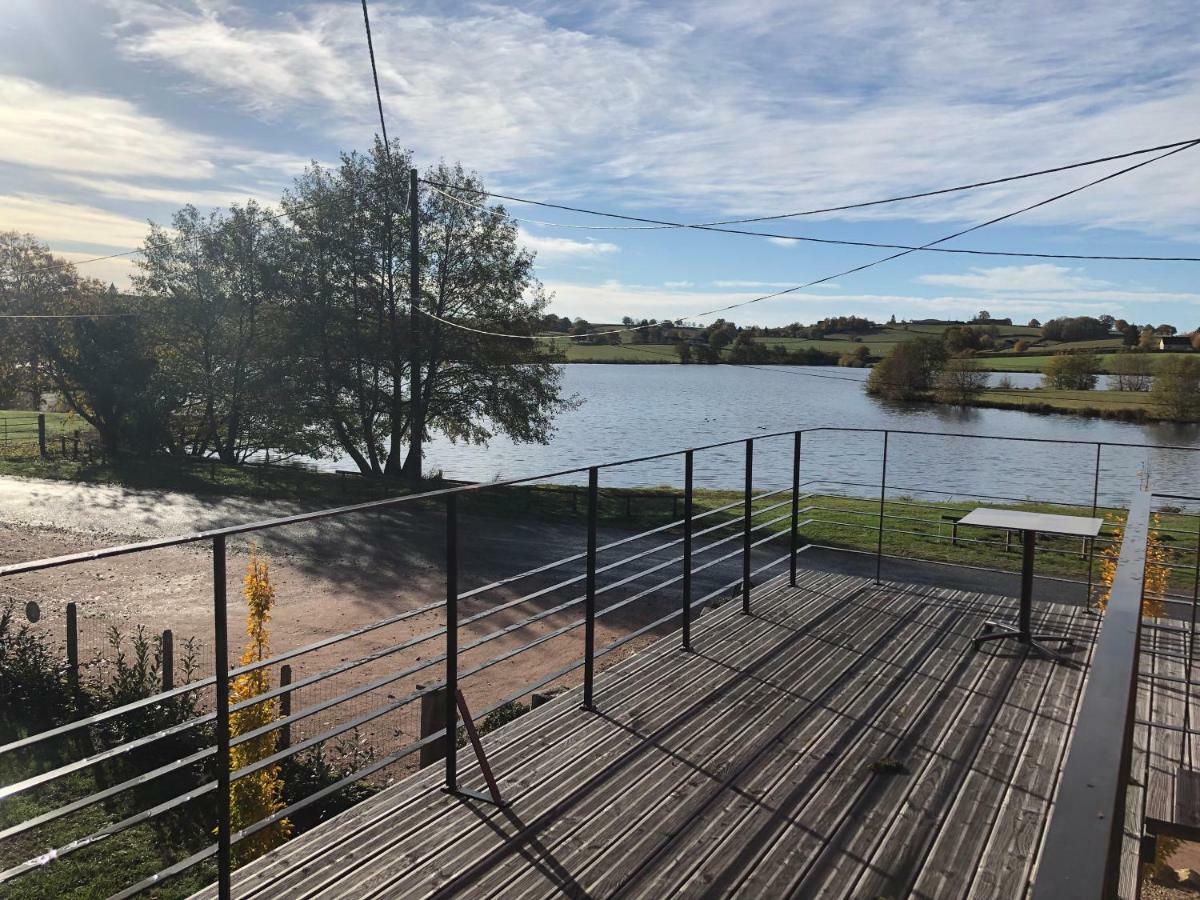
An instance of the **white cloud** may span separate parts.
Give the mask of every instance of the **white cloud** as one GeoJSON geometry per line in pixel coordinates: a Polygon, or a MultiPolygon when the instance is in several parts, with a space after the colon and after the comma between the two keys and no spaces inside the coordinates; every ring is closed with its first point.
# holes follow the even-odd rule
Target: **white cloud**
{"type": "Polygon", "coordinates": [[[766,239],[767,242],[774,245],[782,247],[794,247],[799,242],[785,238],[771,237],[766,239]]]}
{"type": "MultiPolygon", "coordinates": [[[[573,8],[570,21],[554,6],[545,18],[524,9],[488,5],[455,9],[376,3],[372,25],[391,130],[427,158],[450,155],[505,181],[563,194],[607,192],[626,204],[755,214],[870,198],[1002,175],[1180,136],[1200,100],[1200,65],[1193,56],[1197,22],[1186,0],[1097,5],[1086,10],[1025,0],[980,13],[976,4],[766,2],[734,6],[692,3],[670,10],[635,0],[573,8]],[[775,61],[769,75],[741,62],[750,54],[775,61]]],[[[290,13],[255,19],[231,3],[198,4],[198,11],[120,0],[123,52],[137,60],[175,69],[254,113],[279,118],[316,107],[336,132],[365,140],[375,125],[360,21],[340,4],[315,2],[290,13]]],[[[1200,169],[1181,156],[1028,215],[1036,223],[1115,226],[1186,237],[1199,220],[1200,169]]],[[[846,218],[911,217],[926,221],[982,219],[1087,180],[1090,170],[988,190],[841,214],[846,218]]]]}
{"type": "Polygon", "coordinates": [[[157,118],[143,114],[132,103],[99,95],[58,91],[25,79],[0,75],[0,161],[56,171],[124,176],[152,174],[156,176],[195,179],[212,175],[216,169],[211,155],[212,143],[207,137],[182,131],[157,118]]]}
{"type": "Polygon", "coordinates": [[[584,259],[619,252],[620,246],[606,242],[591,240],[581,241],[565,238],[532,235],[522,229],[519,234],[520,243],[537,254],[538,258],[544,260],[584,259]]]}
{"type": "Polygon", "coordinates": [[[1027,265],[971,268],[966,274],[930,274],[919,276],[916,281],[926,284],[939,285],[991,292],[1040,292],[1077,291],[1107,287],[1110,283],[1083,275],[1081,270],[1053,264],[1034,264],[1027,265]]]}
{"type": "Polygon", "coordinates": [[[794,286],[796,282],[776,281],[750,280],[715,280],[711,283],[713,287],[722,288],[781,288],[794,286]]]}
{"type": "Polygon", "coordinates": [[[91,178],[82,176],[62,175],[57,177],[60,181],[70,184],[102,197],[134,202],[163,203],[178,207],[189,203],[201,208],[227,206],[235,203],[244,205],[250,198],[265,206],[274,206],[278,201],[278,197],[267,194],[259,188],[249,186],[207,189],[199,189],[181,184],[165,186],[151,186],[139,181],[115,179],[91,178]]]}
{"type": "Polygon", "coordinates": [[[623,316],[697,320],[710,323],[718,315],[737,322],[781,325],[796,321],[814,321],[824,316],[857,314],[880,320],[894,313],[900,317],[929,316],[967,319],[986,306],[994,317],[1012,316],[1018,320],[1064,315],[1125,314],[1136,316],[1138,308],[1148,303],[1171,303],[1200,305],[1200,293],[1110,289],[1103,291],[1053,291],[1041,293],[993,295],[974,293],[927,296],[909,293],[874,292],[821,294],[798,293],[704,316],[700,313],[753,299],[756,292],[699,290],[685,291],[613,281],[597,285],[563,281],[548,281],[546,287],[554,294],[553,309],[560,315],[582,316],[590,320],[615,321],[623,316]]]}
{"type": "Polygon", "coordinates": [[[87,205],[60,201],[49,197],[32,195],[0,195],[0,220],[6,229],[31,233],[52,246],[63,243],[87,243],[118,250],[129,249],[140,244],[148,230],[146,222],[87,205]]]}
{"type": "Polygon", "coordinates": [[[665,281],[662,286],[669,288],[689,288],[694,286],[694,283],[690,281],[665,281]]]}

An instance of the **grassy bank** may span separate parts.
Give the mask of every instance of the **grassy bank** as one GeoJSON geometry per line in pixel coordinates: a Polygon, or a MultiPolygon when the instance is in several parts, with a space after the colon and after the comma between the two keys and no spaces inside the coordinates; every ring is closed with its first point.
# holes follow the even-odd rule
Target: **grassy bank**
{"type": "Polygon", "coordinates": [[[973,407],[1017,410],[1043,414],[1056,413],[1133,422],[1164,421],[1176,421],[1160,415],[1151,406],[1148,393],[1123,391],[1069,391],[1037,388],[1038,389],[1004,391],[986,390],[969,404],[973,407]]]}

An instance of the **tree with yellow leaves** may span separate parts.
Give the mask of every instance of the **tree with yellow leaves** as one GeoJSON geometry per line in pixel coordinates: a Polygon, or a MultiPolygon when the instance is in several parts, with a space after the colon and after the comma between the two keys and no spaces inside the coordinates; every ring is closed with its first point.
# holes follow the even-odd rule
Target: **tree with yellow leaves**
{"type": "MultiPolygon", "coordinates": [[[[1165,607],[1163,600],[1170,577],[1170,570],[1167,564],[1168,551],[1161,542],[1158,527],[1160,523],[1159,516],[1155,514],[1151,516],[1147,547],[1147,555],[1143,589],[1142,612],[1144,616],[1155,617],[1163,615],[1165,607]]],[[[1102,610],[1106,608],[1114,581],[1124,534],[1123,524],[1115,524],[1111,541],[1101,553],[1100,573],[1102,590],[1096,605],[1102,610]]]]}
{"type": "MultiPolygon", "coordinates": [[[[248,604],[247,631],[250,640],[239,660],[243,666],[262,661],[269,656],[269,633],[267,628],[275,596],[274,589],[270,582],[267,563],[258,556],[257,548],[253,548],[244,581],[244,595],[248,604]]],[[[247,827],[283,808],[283,782],[278,765],[271,765],[233,781],[231,785],[231,822],[234,831],[247,827]]],[[[289,820],[283,819],[239,842],[235,847],[237,861],[246,862],[281,844],[291,836],[292,826],[289,820]]],[[[271,731],[231,747],[231,770],[235,772],[275,753],[278,747],[279,732],[271,731]]],[[[278,717],[278,704],[275,698],[230,713],[231,736],[247,734],[269,724],[278,717]]],[[[269,669],[265,667],[235,677],[230,684],[231,706],[265,693],[271,688],[269,669]]]]}

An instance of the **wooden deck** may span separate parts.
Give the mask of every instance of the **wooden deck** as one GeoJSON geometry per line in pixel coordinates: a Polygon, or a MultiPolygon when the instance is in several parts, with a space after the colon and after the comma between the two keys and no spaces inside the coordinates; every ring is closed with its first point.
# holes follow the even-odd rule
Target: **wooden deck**
{"type": "MultiPolygon", "coordinates": [[[[973,650],[970,639],[986,616],[1015,614],[1015,599],[805,572],[797,589],[778,578],[756,589],[750,617],[731,603],[696,622],[693,653],[682,652],[671,637],[597,677],[596,712],[580,710],[578,692],[565,694],[484,739],[508,810],[440,793],[440,766],[407,779],[235,873],[235,898],[562,897],[1021,897],[1035,869],[1098,621],[1075,607],[1038,603],[1034,623],[1078,637],[1072,665],[1055,664],[1005,642],[973,650]]],[[[483,783],[469,748],[459,753],[463,784],[480,789],[483,783]]]]}

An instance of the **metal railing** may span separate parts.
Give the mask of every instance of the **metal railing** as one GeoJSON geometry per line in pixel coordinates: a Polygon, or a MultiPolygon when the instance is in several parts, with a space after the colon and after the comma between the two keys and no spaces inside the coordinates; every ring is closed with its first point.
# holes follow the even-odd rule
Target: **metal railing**
{"type": "MultiPolygon", "coordinates": [[[[17,879],[113,836],[204,799],[215,807],[216,841],[148,877],[127,886],[115,896],[131,896],[201,864],[215,862],[219,895],[228,898],[235,847],[247,838],[399,762],[431,743],[445,741],[445,787],[458,791],[456,694],[463,680],[581,629],[583,655],[475,712],[476,719],[582,670],[583,705],[594,708],[596,663],[634,641],[678,624],[682,649],[688,650],[695,611],[735,591],[744,612],[750,612],[753,579],[787,562],[792,585],[796,583],[799,554],[816,549],[848,550],[847,544],[808,541],[803,532],[811,527],[872,534],[874,562],[875,578],[882,578],[889,534],[1002,551],[1004,540],[921,531],[916,523],[932,521],[888,509],[944,510],[938,503],[914,499],[920,495],[946,496],[947,491],[888,482],[888,444],[894,435],[934,435],[956,439],[1096,447],[1089,494],[1074,505],[1099,513],[1102,455],[1107,446],[1200,453],[1197,448],[853,428],[818,428],[791,430],[504,481],[447,488],[0,567],[0,579],[204,542],[211,547],[215,674],[0,745],[0,762],[59,739],[83,736],[93,729],[186,695],[212,692],[212,710],[0,787],[0,801],[121,759],[168,739],[189,735],[202,742],[198,749],[0,831],[0,843],[155,781],[203,766],[215,772],[175,796],[0,872],[0,884],[17,879]],[[231,666],[228,657],[227,557],[230,539],[336,518],[417,505],[427,512],[439,505],[445,517],[444,598],[246,665],[231,666]],[[483,494],[578,474],[587,476],[585,549],[462,592],[459,588],[460,503],[483,494]],[[435,692],[444,696],[444,727],[406,743],[261,820],[235,831],[231,811],[231,784],[381,719],[435,692]],[[682,457],[683,514],[636,533],[600,543],[601,475],[610,468],[682,457]],[[273,668],[422,615],[443,611],[445,624],[233,704],[229,702],[230,679],[273,668]],[[880,435],[882,454],[878,484],[801,478],[806,436],[817,432],[880,435]],[[400,654],[439,640],[442,648],[307,707],[288,708],[282,716],[245,734],[232,734],[229,716],[376,663],[394,663],[400,654]],[[281,731],[338,706],[401,684],[431,669],[442,678],[417,687],[230,772],[231,751],[256,738],[281,731]],[[694,463],[699,452],[741,446],[744,458],[741,496],[698,511],[694,463]],[[597,622],[652,596],[678,588],[678,606],[602,646],[597,646],[597,622]],[[789,487],[755,492],[755,444],[784,437],[791,440],[789,487]],[[487,645],[554,617],[565,620],[524,643],[476,661],[466,657],[487,645]],[[460,643],[462,629],[539,600],[551,605],[460,643]],[[873,521],[857,521],[864,513],[835,505],[824,491],[850,487],[860,500],[878,503],[873,521]],[[463,616],[462,604],[530,580],[531,591],[463,616]],[[697,577],[727,563],[739,567],[738,576],[696,596],[697,577]],[[545,585],[538,581],[580,561],[584,570],[545,585]],[[787,551],[756,564],[755,555],[777,541],[787,551]],[[632,592],[605,605],[599,601],[625,588],[632,592]],[[629,547],[617,560],[604,555],[629,547]],[[615,579],[599,584],[601,574],[615,579]]],[[[1111,536],[1075,549],[1047,545],[1038,552],[1069,557],[1087,556],[1087,581],[1077,581],[1092,594],[1095,548],[1111,543],[1111,536]]],[[[1131,577],[1141,505],[1134,504],[1122,549],[1122,583],[1131,577]]],[[[1117,618],[1109,615],[1103,632],[1118,634],[1117,618]]],[[[1023,498],[994,495],[987,499],[1018,504],[1023,498]]]]}

